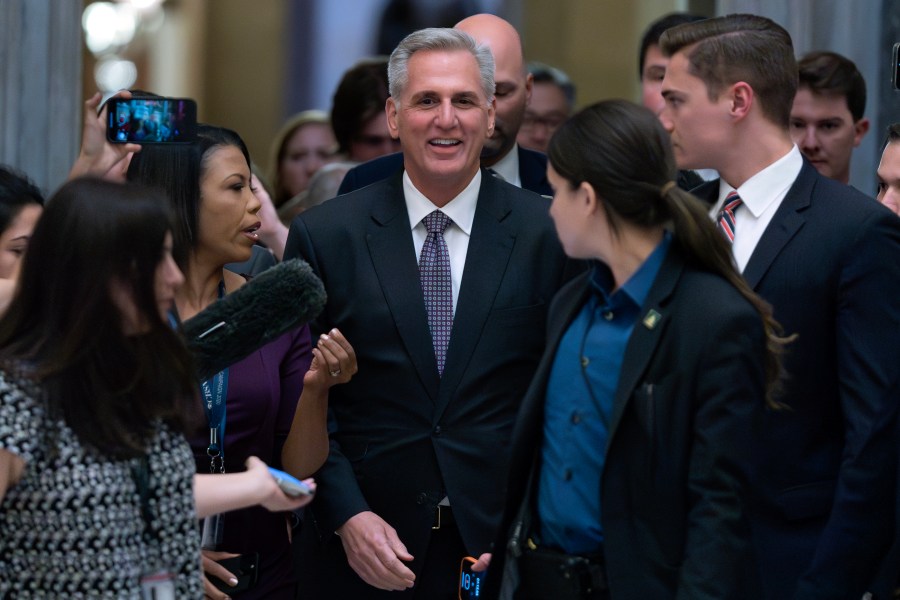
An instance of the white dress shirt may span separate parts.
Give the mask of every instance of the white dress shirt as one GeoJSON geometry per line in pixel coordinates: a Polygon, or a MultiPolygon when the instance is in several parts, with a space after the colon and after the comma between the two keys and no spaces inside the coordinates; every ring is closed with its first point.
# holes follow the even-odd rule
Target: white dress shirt
{"type": "MultiPolygon", "coordinates": [[[[743,202],[735,212],[735,235],[732,248],[735,261],[740,272],[743,272],[755,248],[774,215],[799,174],[803,164],[802,155],[795,144],[787,154],[754,175],[736,190],[743,202]]],[[[736,189],[720,178],[719,198],[710,213],[715,221],[728,193],[736,189]]]]}
{"type": "MultiPolygon", "coordinates": [[[[452,221],[444,232],[444,238],[448,248],[451,270],[453,312],[455,313],[467,252],[482,176],[479,169],[472,180],[464,190],[441,209],[452,221]]],[[[421,220],[438,208],[416,188],[404,170],[403,179],[404,195],[417,258],[418,261],[427,235],[427,229],[421,220]]]]}
{"type": "Polygon", "coordinates": [[[514,144],[510,151],[499,161],[490,168],[503,178],[507,182],[518,187],[522,187],[520,174],[519,163],[518,145],[514,144]]]}

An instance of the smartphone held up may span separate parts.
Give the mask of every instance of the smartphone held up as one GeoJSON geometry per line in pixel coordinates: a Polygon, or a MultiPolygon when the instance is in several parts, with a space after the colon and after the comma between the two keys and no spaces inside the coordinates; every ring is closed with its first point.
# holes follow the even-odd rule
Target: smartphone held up
{"type": "Polygon", "coordinates": [[[114,143],[136,143],[140,144],[173,143],[189,143],[196,140],[197,132],[197,109],[195,101],[187,98],[148,97],[126,99],[113,96],[107,103],[107,139],[114,143]]]}

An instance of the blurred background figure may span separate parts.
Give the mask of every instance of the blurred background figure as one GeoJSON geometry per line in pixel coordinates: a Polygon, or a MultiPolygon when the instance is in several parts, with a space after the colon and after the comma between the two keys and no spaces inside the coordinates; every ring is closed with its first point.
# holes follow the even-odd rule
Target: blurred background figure
{"type": "Polygon", "coordinates": [[[517,137],[518,144],[524,147],[546,153],[549,140],[553,134],[572,112],[575,104],[575,87],[566,73],[559,69],[539,62],[532,62],[526,67],[533,78],[532,96],[526,108],[524,118],[517,137]]]}
{"type": "Polygon", "coordinates": [[[0,164],[0,279],[13,279],[17,277],[20,265],[35,226],[43,210],[43,197],[40,191],[25,175],[0,164]]]}
{"type": "Polygon", "coordinates": [[[341,154],[350,161],[363,162],[401,150],[399,141],[391,138],[384,115],[385,103],[388,97],[387,57],[376,57],[362,60],[344,74],[333,96],[331,119],[333,131],[341,154]]]}
{"type": "Polygon", "coordinates": [[[798,61],[799,85],[790,114],[790,127],[791,137],[803,154],[821,174],[845,184],[849,183],[851,156],[854,148],[858,147],[871,126],[869,120],[864,117],[866,102],[866,86],[864,78],[852,61],[837,53],[824,51],[816,51],[806,55],[798,61]]]}
{"type": "Polygon", "coordinates": [[[338,195],[339,188],[347,172],[358,163],[347,161],[339,161],[326,164],[313,175],[306,190],[289,200],[279,208],[278,215],[283,224],[289,225],[295,216],[308,209],[318,205],[338,195]]]}
{"type": "Polygon", "coordinates": [[[659,44],[659,39],[664,31],[675,26],[700,20],[705,17],[686,13],[674,12],[663,16],[651,23],[645,31],[641,41],[639,55],[639,74],[641,85],[641,101],[643,105],[658,115],[664,107],[664,100],[661,93],[663,79],[670,59],[663,54],[659,44]]]}
{"type": "Polygon", "coordinates": [[[288,119],[275,138],[271,150],[269,183],[272,191],[272,199],[276,210],[291,198],[307,189],[311,178],[322,166],[337,159],[337,143],[327,113],[316,110],[306,110],[288,119]]]}
{"type": "Polygon", "coordinates": [[[900,123],[893,123],[888,130],[888,135],[877,171],[877,200],[900,216],[900,123]]]}
{"type": "MultiPolygon", "coordinates": [[[[639,73],[641,84],[641,103],[657,115],[663,110],[665,103],[661,92],[663,79],[670,60],[661,50],[659,43],[660,38],[667,29],[683,24],[701,20],[705,17],[676,11],[663,16],[651,23],[645,31],[641,41],[639,53],[639,73]]],[[[717,174],[713,171],[679,169],[676,180],[677,186],[684,190],[689,191],[703,183],[707,179],[715,178],[717,174]]]]}

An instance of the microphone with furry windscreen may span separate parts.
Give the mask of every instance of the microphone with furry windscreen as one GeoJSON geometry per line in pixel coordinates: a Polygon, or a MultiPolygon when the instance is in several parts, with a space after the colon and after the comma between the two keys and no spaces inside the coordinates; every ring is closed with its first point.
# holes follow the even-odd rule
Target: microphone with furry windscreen
{"type": "Polygon", "coordinates": [[[305,261],[293,259],[277,265],[261,273],[236,290],[184,322],[181,329],[194,356],[199,379],[204,380],[244,358],[256,350],[284,333],[313,319],[322,311],[326,301],[324,286],[305,261]]]}

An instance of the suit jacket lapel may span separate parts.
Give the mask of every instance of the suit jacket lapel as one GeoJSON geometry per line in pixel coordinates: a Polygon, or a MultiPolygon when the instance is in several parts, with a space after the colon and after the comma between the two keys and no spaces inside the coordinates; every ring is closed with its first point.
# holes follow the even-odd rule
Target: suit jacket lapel
{"type": "Polygon", "coordinates": [[[409,221],[404,200],[401,175],[394,175],[380,188],[381,196],[374,202],[371,213],[372,221],[367,234],[367,242],[373,265],[400,336],[423,385],[433,401],[438,397],[439,381],[436,361],[430,333],[409,221]]]}
{"type": "Polygon", "coordinates": [[[613,403],[609,424],[609,432],[607,438],[607,451],[624,412],[625,408],[646,368],[668,324],[669,316],[667,305],[684,267],[683,261],[674,248],[670,247],[669,251],[652,286],[627,344],[619,381],[613,403]],[[659,316],[652,325],[645,324],[645,319],[651,310],[656,312],[659,316]]]}
{"type": "MultiPolygon", "coordinates": [[[[516,231],[504,224],[513,209],[509,197],[503,194],[502,186],[507,185],[482,171],[482,179],[460,288],[441,386],[443,390],[451,391],[456,389],[472,355],[494,304],[494,299],[503,279],[516,238],[516,231]]],[[[438,413],[443,409],[451,396],[445,392],[441,397],[438,413]]]]}
{"type": "Polygon", "coordinates": [[[805,159],[802,169],[757,244],[742,274],[752,288],[756,289],[761,280],[783,248],[804,224],[806,220],[802,213],[809,205],[815,183],[816,171],[805,159]]]}

